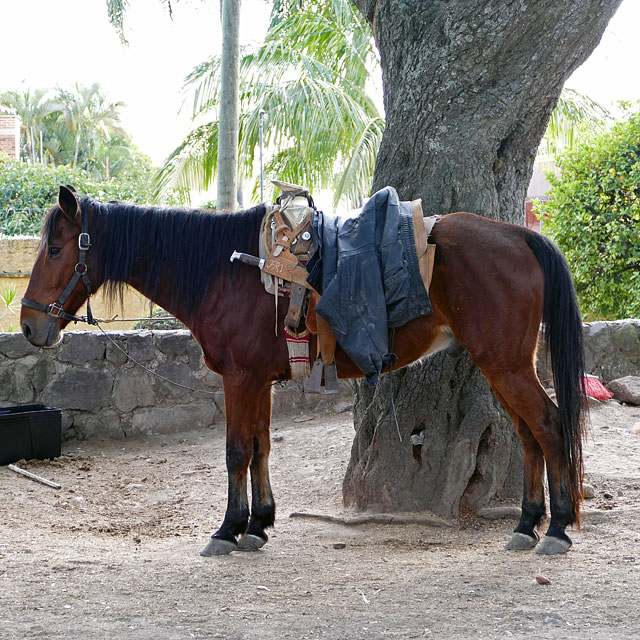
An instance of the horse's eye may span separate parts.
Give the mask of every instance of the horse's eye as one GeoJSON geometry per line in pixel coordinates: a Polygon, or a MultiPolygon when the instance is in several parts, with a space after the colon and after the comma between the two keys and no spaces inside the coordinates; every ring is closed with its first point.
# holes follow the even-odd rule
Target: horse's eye
{"type": "Polygon", "coordinates": [[[48,250],[48,253],[49,257],[54,257],[58,255],[61,251],[61,247],[51,246],[50,246],[48,250]]]}

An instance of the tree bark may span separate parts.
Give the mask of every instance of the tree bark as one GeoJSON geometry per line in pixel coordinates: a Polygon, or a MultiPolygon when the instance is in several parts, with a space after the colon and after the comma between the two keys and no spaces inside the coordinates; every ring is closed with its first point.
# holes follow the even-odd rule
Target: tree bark
{"type": "Polygon", "coordinates": [[[238,145],[239,89],[239,63],[240,55],[239,40],[240,0],[222,0],[222,20],[223,46],[221,60],[221,85],[219,121],[218,173],[217,186],[217,210],[235,210],[237,201],[237,167],[238,145]]]}
{"type": "Polygon", "coordinates": [[[510,497],[518,495],[522,485],[522,451],[508,414],[493,398],[487,381],[464,350],[457,345],[432,358],[430,365],[402,369],[392,374],[393,400],[400,430],[398,435],[391,408],[389,375],[385,375],[374,392],[366,383],[359,383],[354,410],[354,420],[357,430],[349,466],[343,487],[345,502],[358,508],[391,511],[429,510],[445,517],[457,516],[461,507],[474,510],[486,505],[487,496],[510,497]],[[411,435],[424,432],[424,444],[421,449],[411,446],[411,435]]]}
{"type": "MultiPolygon", "coordinates": [[[[422,198],[425,215],[467,211],[514,223],[524,222],[524,204],[538,146],[566,79],[593,51],[621,0],[429,0],[353,0],[372,27],[381,58],[386,116],[386,128],[376,162],[373,190],[392,184],[404,200],[422,198]]],[[[357,384],[355,420],[356,436],[343,489],[345,502],[363,508],[428,509],[445,516],[457,515],[461,507],[479,508],[496,496],[517,494],[522,483],[513,481],[521,467],[521,452],[512,424],[467,354],[453,349],[393,375],[403,444],[384,416],[387,410],[382,389],[369,413],[362,409],[371,402],[371,391],[362,383],[357,384]],[[412,459],[408,436],[422,426],[426,429],[422,468],[412,459]]]]}

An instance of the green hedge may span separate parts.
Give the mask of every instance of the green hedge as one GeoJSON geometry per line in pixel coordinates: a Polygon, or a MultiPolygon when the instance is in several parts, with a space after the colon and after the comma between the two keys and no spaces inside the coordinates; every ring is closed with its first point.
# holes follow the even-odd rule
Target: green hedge
{"type": "Polygon", "coordinates": [[[625,121],[615,124],[609,131],[595,135],[577,149],[559,158],[560,176],[549,176],[552,186],[551,199],[543,205],[539,205],[539,211],[549,217],[544,219],[544,229],[565,254],[572,270],[583,314],[590,319],[615,319],[640,317],[640,112],[630,115],[625,121]]]}
{"type": "MultiPolygon", "coordinates": [[[[33,165],[17,162],[0,160],[0,233],[7,235],[38,235],[43,217],[51,206],[56,203],[59,185],[71,184],[81,195],[88,195],[100,200],[120,200],[143,204],[153,202],[152,180],[153,172],[150,168],[137,171],[135,175],[114,178],[106,182],[93,182],[86,171],[68,166],[33,165]]],[[[178,204],[177,197],[172,196],[167,204],[178,204]]]]}

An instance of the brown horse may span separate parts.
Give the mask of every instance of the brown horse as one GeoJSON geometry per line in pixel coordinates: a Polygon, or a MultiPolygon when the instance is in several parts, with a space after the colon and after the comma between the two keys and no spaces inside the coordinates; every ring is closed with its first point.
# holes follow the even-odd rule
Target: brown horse
{"type": "MultiPolygon", "coordinates": [[[[266,529],[274,524],[275,506],[268,475],[272,382],[291,377],[283,330],[274,335],[274,299],[264,291],[256,268],[228,260],[234,250],[256,255],[264,206],[231,214],[144,207],[79,198],[73,190],[61,186],[58,201],[45,218],[40,249],[23,302],[20,322],[24,336],[35,346],[51,346],[59,341],[61,332],[91,293],[104,284],[107,295],[116,296],[126,282],[186,323],[201,346],[207,366],[223,376],[227,426],[228,503],[224,520],[201,554],[218,555],[237,549],[257,549],[267,541],[266,529]],[[247,475],[251,476],[251,509],[247,498],[247,475]]],[[[572,544],[564,529],[577,521],[582,494],[582,442],[585,407],[582,392],[583,361],[582,326],[572,281],[565,260],[555,246],[543,236],[524,228],[466,213],[444,215],[432,231],[431,241],[438,245],[430,295],[434,313],[418,318],[396,330],[394,349],[401,367],[445,346],[451,335],[468,350],[513,420],[524,447],[524,487],[522,515],[507,549],[532,549],[539,539],[535,529],[545,517],[544,469],[546,464],[550,497],[551,524],[537,552],[564,553],[572,544]],[[558,406],[551,401],[537,378],[534,363],[541,321],[551,355],[558,406]]],[[[338,347],[336,355],[338,374],[344,378],[363,375],[338,347]]],[[[278,321],[282,327],[287,303],[278,305],[278,321]]]]}

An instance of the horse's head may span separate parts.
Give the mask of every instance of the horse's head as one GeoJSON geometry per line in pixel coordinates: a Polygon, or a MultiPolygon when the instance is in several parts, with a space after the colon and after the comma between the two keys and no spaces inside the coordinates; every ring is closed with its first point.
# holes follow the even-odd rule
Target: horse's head
{"type": "Polygon", "coordinates": [[[60,186],[58,204],[49,211],[44,222],[40,247],[22,303],[20,322],[23,334],[34,346],[49,347],[59,343],[62,331],[88,297],[92,290],[89,279],[87,254],[90,244],[87,219],[88,213],[82,214],[79,200],[73,188],[60,186]]]}

